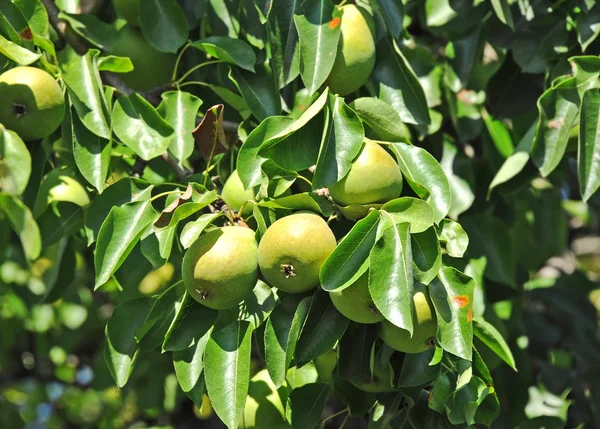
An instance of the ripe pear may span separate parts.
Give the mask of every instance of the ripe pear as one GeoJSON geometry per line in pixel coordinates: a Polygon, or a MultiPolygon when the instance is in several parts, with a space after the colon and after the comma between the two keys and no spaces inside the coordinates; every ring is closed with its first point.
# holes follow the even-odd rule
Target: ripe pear
{"type": "Polygon", "coordinates": [[[136,27],[140,26],[140,0],[113,0],[114,7],[118,15],[123,18],[131,25],[136,27]]]}
{"type": "Polygon", "coordinates": [[[290,215],[276,221],[267,230],[260,241],[258,253],[258,259],[261,272],[269,284],[287,293],[301,293],[315,288],[319,283],[319,272],[323,264],[336,247],[336,240],[333,233],[325,221],[317,214],[305,212],[290,215]]]}
{"type": "Polygon", "coordinates": [[[65,106],[63,93],[57,81],[46,71],[32,67],[16,67],[0,74],[0,122],[7,128],[17,133],[25,141],[41,139],[48,136],[56,130],[62,122],[65,111],[65,106]]]}
{"type": "Polygon", "coordinates": [[[387,345],[396,350],[407,353],[419,353],[431,348],[430,339],[435,338],[437,330],[437,323],[434,309],[426,286],[420,284],[416,284],[413,299],[415,307],[415,312],[413,316],[413,326],[414,330],[412,338],[407,330],[398,327],[386,320],[381,323],[379,334],[381,338],[387,345]]]}
{"type": "MultiPolygon", "coordinates": [[[[237,212],[244,204],[248,200],[254,200],[254,194],[252,190],[245,190],[238,173],[235,169],[225,182],[221,195],[223,199],[227,204],[229,208],[237,212]]],[[[244,207],[244,213],[240,213],[241,216],[246,216],[252,213],[252,205],[247,203],[244,207]]]]}
{"type": "Polygon", "coordinates": [[[125,83],[131,88],[138,91],[146,91],[160,85],[165,84],[171,81],[176,59],[175,54],[161,52],[153,48],[146,40],[140,30],[129,25],[124,25],[118,32],[115,42],[110,49],[110,53],[117,56],[129,57],[135,69],[130,72],[119,75],[125,83]]]}
{"type": "Polygon", "coordinates": [[[36,219],[44,212],[52,202],[69,202],[77,205],[81,207],[87,206],[90,202],[88,194],[82,184],[74,178],[74,174],[69,169],[57,169],[50,172],[46,177],[40,186],[36,200],[33,209],[33,214],[36,219]]]}
{"type": "Polygon", "coordinates": [[[285,418],[284,404],[287,400],[287,387],[285,384],[278,389],[272,381],[266,369],[263,369],[254,376],[250,381],[248,395],[245,406],[242,421],[239,427],[241,429],[260,429],[264,428],[283,429],[291,429],[285,418]]]}
{"type": "Polygon", "coordinates": [[[258,279],[257,250],[257,245],[253,231],[249,228],[234,226],[227,226],[209,232],[201,236],[190,246],[184,257],[182,267],[182,277],[189,294],[198,302],[213,309],[225,309],[233,307],[245,299],[255,286],[258,279]]]}
{"type": "Polygon", "coordinates": [[[341,205],[366,204],[389,201],[398,197],[402,190],[402,175],[398,165],[392,156],[378,144],[370,140],[366,140],[357,158],[353,163],[348,174],[340,181],[329,186],[329,192],[334,201],[341,205]]]}
{"type": "Polygon", "coordinates": [[[341,21],[341,32],[334,64],[328,79],[328,83],[330,90],[342,96],[348,95],[365,84],[374,68],[375,62],[375,42],[372,30],[374,26],[373,18],[365,9],[353,4],[348,4],[341,7],[342,16],[341,21]]]}
{"type": "Polygon", "coordinates": [[[352,285],[342,290],[330,292],[330,296],[333,303],[339,312],[349,319],[355,322],[365,324],[369,324],[381,322],[384,318],[375,305],[370,294],[368,284],[368,270],[363,275],[358,278],[352,285]]]}

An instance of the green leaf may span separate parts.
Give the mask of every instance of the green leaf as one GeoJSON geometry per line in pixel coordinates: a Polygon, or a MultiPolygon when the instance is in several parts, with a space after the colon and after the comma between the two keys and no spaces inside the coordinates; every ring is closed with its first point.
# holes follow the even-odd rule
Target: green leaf
{"type": "Polygon", "coordinates": [[[383,100],[392,106],[398,113],[403,122],[413,124],[430,124],[429,111],[425,94],[416,76],[404,56],[398,48],[395,42],[383,37],[377,44],[376,56],[377,60],[372,76],[379,99],[383,100]]]}
{"type": "Polygon", "coordinates": [[[96,50],[91,50],[82,57],[74,53],[69,55],[68,61],[61,63],[62,69],[62,76],[67,86],[70,100],[83,124],[93,133],[100,137],[107,139],[111,139],[110,113],[107,101],[102,88],[102,84],[97,65],[99,52],[96,50]]]}
{"type": "Polygon", "coordinates": [[[129,57],[124,57],[109,55],[98,58],[98,71],[108,71],[116,73],[126,73],[130,72],[134,70],[134,66],[129,57]]]}
{"type": "Polygon", "coordinates": [[[514,287],[516,271],[515,249],[512,237],[509,230],[503,221],[495,217],[483,214],[480,214],[462,218],[461,223],[469,237],[469,248],[465,256],[470,259],[476,259],[484,256],[487,260],[487,268],[485,271],[485,277],[503,284],[514,287]]]}
{"type": "Polygon", "coordinates": [[[187,41],[189,31],[188,22],[181,8],[176,0],[139,0],[140,23],[142,32],[149,44],[159,51],[176,53],[179,48],[187,41]]]}
{"type": "Polygon", "coordinates": [[[332,303],[328,293],[318,289],[313,296],[307,318],[305,322],[298,340],[295,352],[295,360],[297,363],[310,361],[331,350],[347,329],[349,321],[342,315],[338,311],[332,303]]]}
{"type": "Polygon", "coordinates": [[[0,193],[0,208],[4,213],[13,231],[19,236],[26,258],[31,261],[35,260],[39,257],[41,250],[41,238],[38,226],[29,208],[22,203],[17,197],[8,194],[0,193]]]}
{"type": "Polygon", "coordinates": [[[384,101],[373,97],[364,97],[353,100],[349,105],[368,126],[382,139],[386,141],[403,141],[410,138],[410,132],[407,127],[402,121],[397,111],[391,105],[384,101]]]}
{"type": "Polygon", "coordinates": [[[85,216],[85,229],[88,240],[88,246],[95,242],[99,231],[103,223],[108,216],[113,206],[121,206],[127,203],[137,201],[144,201],[150,198],[153,185],[140,179],[132,178],[124,178],[107,188],[102,194],[93,199],[86,211],[85,216]]]}
{"type": "Polygon", "coordinates": [[[285,381],[286,373],[289,368],[294,355],[300,331],[306,319],[312,298],[295,295],[288,295],[273,311],[267,321],[264,336],[266,365],[270,376],[274,384],[279,388],[285,381]]]}
{"type": "Polygon", "coordinates": [[[410,229],[412,233],[419,233],[424,231],[434,225],[434,212],[430,205],[425,201],[411,197],[402,197],[390,201],[386,203],[381,207],[380,211],[385,211],[393,219],[395,224],[404,222],[410,224],[410,229]]]}
{"type": "Polygon", "coordinates": [[[102,193],[109,169],[111,158],[111,150],[112,146],[109,140],[100,137],[93,133],[82,123],[77,114],[73,109],[69,109],[65,117],[62,130],[64,140],[71,139],[70,146],[72,147],[74,160],[79,171],[86,180],[100,193],[102,193]]]}
{"type": "Polygon", "coordinates": [[[514,358],[510,349],[502,335],[493,325],[482,319],[474,319],[474,334],[498,356],[512,368],[516,371],[516,364],[514,358]]]}
{"type": "Polygon", "coordinates": [[[398,39],[403,28],[404,16],[404,3],[400,0],[376,0],[375,3],[380,10],[388,30],[394,39],[398,39]]]}
{"type": "Polygon", "coordinates": [[[278,307],[279,299],[274,289],[273,289],[260,279],[258,281],[250,294],[245,298],[240,315],[240,319],[250,322],[254,329],[260,327],[269,317],[274,308],[278,307]]]}
{"type": "Polygon", "coordinates": [[[467,249],[469,242],[469,238],[468,236],[460,224],[450,219],[444,219],[436,229],[437,234],[440,242],[445,243],[445,249],[447,254],[451,257],[458,258],[462,258],[467,249]]]}
{"type": "Polygon", "coordinates": [[[248,322],[240,321],[229,325],[212,333],[205,350],[205,372],[206,386],[214,409],[216,413],[229,429],[238,429],[247,395],[250,378],[250,367],[252,328],[248,322]]]}
{"type": "Polygon", "coordinates": [[[398,414],[400,406],[405,396],[401,393],[393,393],[379,398],[377,404],[370,414],[369,417],[368,429],[384,429],[389,427],[398,414]]]}
{"type": "Polygon", "coordinates": [[[47,11],[43,4],[40,0],[14,0],[14,4],[18,7],[27,21],[31,30],[35,33],[42,37],[48,37],[48,32],[50,25],[47,11]]]}
{"type": "Polygon", "coordinates": [[[189,248],[198,238],[207,226],[211,224],[214,220],[223,215],[223,212],[216,212],[218,213],[202,214],[197,220],[186,223],[181,232],[180,237],[180,242],[184,249],[189,248]]]}
{"type": "Polygon", "coordinates": [[[512,14],[508,0],[491,0],[492,7],[496,15],[500,21],[508,26],[513,30],[515,29],[512,14]]]}
{"type": "Polygon", "coordinates": [[[584,203],[597,191],[600,186],[600,89],[595,88],[587,91],[584,95],[581,108],[580,128],[579,139],[578,174],[580,190],[584,203]]]}
{"type": "Polygon", "coordinates": [[[29,181],[32,170],[32,159],[27,147],[18,134],[13,131],[7,129],[0,125],[0,190],[4,193],[18,196],[22,194],[25,190],[29,181]]]}
{"type": "Polygon", "coordinates": [[[7,39],[0,34],[0,53],[6,57],[10,60],[20,65],[25,66],[32,64],[40,58],[40,54],[34,53],[27,49],[22,47],[15,43],[7,39]]]}
{"type": "Polygon", "coordinates": [[[327,291],[331,291],[340,290],[351,285],[358,277],[357,268],[362,266],[368,258],[371,251],[375,243],[377,235],[377,230],[380,219],[380,215],[377,210],[373,210],[369,215],[357,222],[348,234],[338,245],[322,266],[320,273],[320,279],[321,287],[327,291]]]}
{"type": "Polygon", "coordinates": [[[472,322],[473,314],[473,296],[475,284],[474,280],[452,267],[442,267],[437,278],[429,286],[430,296],[436,310],[438,328],[437,339],[443,349],[464,359],[471,360],[472,356],[473,326],[472,322]]]}
{"type": "Polygon", "coordinates": [[[392,147],[396,153],[401,171],[408,182],[417,195],[427,201],[434,210],[434,222],[439,223],[448,213],[452,203],[452,195],[448,180],[442,168],[435,158],[424,149],[404,143],[392,143],[392,147]]]}
{"type": "Polygon", "coordinates": [[[282,197],[267,201],[259,202],[258,205],[262,207],[287,209],[292,210],[307,210],[320,213],[326,216],[330,216],[333,212],[333,206],[327,199],[314,192],[305,192],[282,197]]]}
{"type": "Polygon", "coordinates": [[[136,339],[143,351],[151,351],[159,347],[163,342],[168,329],[174,320],[176,311],[179,306],[179,301],[180,293],[175,284],[153,299],[153,306],[142,326],[139,327],[135,334],[136,339]]]}
{"type": "Polygon", "coordinates": [[[211,328],[217,316],[217,311],[209,308],[198,303],[186,292],[185,292],[174,318],[165,335],[162,347],[162,351],[184,351],[190,348],[196,344],[202,339],[211,328]]]}
{"type": "Polygon", "coordinates": [[[539,121],[533,143],[532,156],[534,162],[539,169],[543,176],[547,176],[557,167],[565,152],[569,138],[569,134],[578,117],[580,100],[577,89],[576,78],[570,78],[563,81],[547,90],[538,100],[539,121]]]}
{"type": "MultiPolygon", "coordinates": [[[[369,260],[369,291],[376,306],[385,318],[397,326],[413,333],[412,302],[414,283],[411,244],[411,235],[409,231],[410,225],[406,223],[399,223],[383,229],[381,236],[375,244],[370,253],[369,260]]],[[[391,223],[388,217],[383,219],[386,224],[391,223]]]]}
{"type": "Polygon", "coordinates": [[[197,114],[202,102],[199,98],[187,92],[179,91],[169,91],[161,94],[162,102],[156,110],[174,130],[174,135],[168,147],[168,151],[178,160],[180,165],[191,156],[194,148],[194,138],[192,134],[196,126],[196,120],[197,114]]]}
{"type": "Polygon", "coordinates": [[[83,217],[84,213],[82,208],[75,204],[68,202],[58,202],[53,204],[52,210],[45,211],[37,220],[42,240],[42,248],[45,248],[55,243],[64,237],[68,236],[77,232],[83,224],[83,217]]]}
{"type": "Polygon", "coordinates": [[[115,308],[105,330],[106,341],[104,351],[104,358],[110,372],[118,387],[123,388],[128,380],[138,357],[140,349],[135,337],[136,332],[143,323],[151,310],[153,304],[153,300],[147,297],[143,297],[126,301],[115,308]]]}
{"type": "Polygon", "coordinates": [[[340,36],[340,27],[341,11],[332,4],[331,0],[307,0],[302,4],[303,14],[294,16],[294,21],[299,35],[301,56],[300,69],[302,80],[310,95],[316,92],[326,80],[333,66],[336,57],[338,40],[340,36]]]}
{"type": "Polygon", "coordinates": [[[440,164],[446,175],[451,190],[452,202],[448,215],[456,219],[461,214],[466,211],[472,206],[475,199],[475,195],[470,185],[466,180],[454,173],[454,165],[466,158],[462,157],[457,157],[458,153],[458,148],[455,142],[448,136],[444,134],[443,151],[442,158],[440,164]]]}
{"type": "Polygon", "coordinates": [[[194,344],[186,349],[173,352],[173,362],[176,375],[182,390],[186,393],[191,392],[197,385],[200,380],[204,366],[204,353],[212,331],[209,329],[202,335],[197,335],[194,344]]]}
{"type": "Polygon", "coordinates": [[[432,227],[421,233],[411,234],[411,243],[413,262],[413,271],[416,280],[423,284],[428,285],[437,275],[442,263],[442,258],[440,246],[435,229],[432,227]]]}
{"type": "Polygon", "coordinates": [[[274,75],[277,83],[277,87],[281,89],[296,78],[300,71],[300,51],[297,31],[294,24],[294,15],[301,13],[301,0],[280,0],[277,7],[269,7],[269,11],[267,15],[267,27],[271,51],[271,59],[274,75]]]}
{"type": "Polygon", "coordinates": [[[482,109],[482,116],[485,125],[490,137],[499,153],[505,158],[511,155],[514,151],[514,146],[510,132],[503,122],[493,118],[485,109],[482,109]]]}
{"type": "Polygon", "coordinates": [[[160,216],[154,224],[155,228],[160,229],[175,228],[179,222],[193,215],[218,199],[218,194],[214,191],[204,192],[204,188],[199,189],[189,184],[187,191],[175,200],[166,208],[162,211],[160,216]]]}
{"type": "Polygon", "coordinates": [[[134,202],[112,208],[99,231],[94,256],[94,263],[96,270],[95,285],[96,289],[105,284],[127,257],[141,237],[145,229],[156,219],[157,215],[150,201],[134,202]]]}
{"type": "Polygon", "coordinates": [[[340,376],[358,385],[367,384],[372,381],[371,366],[371,359],[373,348],[377,338],[377,327],[373,324],[360,324],[351,322],[347,330],[341,339],[339,345],[339,352],[338,371],[340,376]]]}
{"type": "Polygon", "coordinates": [[[587,13],[580,13],[577,17],[576,21],[577,39],[584,53],[593,41],[594,42],[600,34],[600,7],[595,6],[587,13]]]}
{"type": "Polygon", "coordinates": [[[330,94],[326,111],[326,122],[318,158],[312,182],[312,189],[316,190],[337,182],[343,179],[349,171],[353,162],[358,155],[363,145],[364,137],[364,129],[356,113],[346,105],[343,98],[336,95],[330,94]]]}
{"type": "Polygon", "coordinates": [[[293,390],[290,395],[286,407],[286,415],[288,420],[291,424],[293,429],[313,429],[318,423],[325,409],[329,395],[332,389],[329,384],[321,383],[310,383],[293,390]]]}
{"type": "Polygon", "coordinates": [[[251,72],[255,72],[254,68],[256,61],[256,56],[253,49],[249,44],[242,40],[229,37],[219,36],[211,36],[195,42],[191,43],[192,47],[202,50],[211,56],[233,65],[235,65],[251,72]]]}
{"type": "Polygon", "coordinates": [[[303,127],[320,112],[327,101],[328,97],[328,91],[325,91],[296,121],[289,117],[282,116],[270,117],[260,123],[250,134],[242,146],[238,156],[237,167],[240,178],[246,189],[262,184],[264,173],[261,168],[268,159],[260,154],[261,151],[269,149],[282,142],[288,137],[303,127]]]}
{"type": "Polygon", "coordinates": [[[118,138],[144,160],[148,161],[161,155],[167,150],[174,135],[174,130],[159,114],[152,106],[149,102],[136,93],[118,98],[114,106],[113,113],[113,125],[114,131],[118,138]]]}
{"type": "Polygon", "coordinates": [[[66,21],[74,31],[86,40],[104,51],[111,51],[116,42],[118,44],[118,36],[117,27],[113,24],[108,24],[100,20],[97,16],[89,14],[82,14],[68,13],[61,11],[58,16],[62,20],[66,21]]]}
{"type": "Polygon", "coordinates": [[[255,73],[242,70],[234,67],[230,70],[229,77],[238,89],[254,116],[260,121],[262,121],[267,118],[281,113],[281,100],[271,70],[267,64],[262,65],[257,65],[255,73]]]}

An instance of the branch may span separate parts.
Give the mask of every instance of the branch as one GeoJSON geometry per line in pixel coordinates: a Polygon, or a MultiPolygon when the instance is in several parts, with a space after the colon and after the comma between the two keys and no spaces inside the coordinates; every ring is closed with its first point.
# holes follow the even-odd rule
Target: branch
{"type": "Polygon", "coordinates": [[[80,55],[84,55],[88,50],[87,43],[69,26],[67,22],[58,17],[60,11],[53,0],[41,0],[47,11],[50,23],[60,37],[66,42],[80,55]]]}

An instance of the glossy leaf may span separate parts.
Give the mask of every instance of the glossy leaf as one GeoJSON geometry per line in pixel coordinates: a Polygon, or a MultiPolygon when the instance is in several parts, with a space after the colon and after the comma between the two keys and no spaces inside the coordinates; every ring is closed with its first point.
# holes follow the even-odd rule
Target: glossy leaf
{"type": "Polygon", "coordinates": [[[473,204],[475,200],[475,194],[468,181],[456,174],[454,166],[456,160],[460,162],[461,159],[458,155],[458,147],[454,141],[445,135],[444,138],[442,158],[440,164],[447,178],[451,190],[452,202],[448,215],[453,218],[458,218],[460,214],[468,210],[473,204]]]}
{"type": "Polygon", "coordinates": [[[75,162],[79,171],[86,180],[100,193],[102,193],[109,169],[110,164],[111,146],[110,141],[94,134],[83,124],[73,109],[69,109],[70,111],[66,113],[65,121],[63,124],[63,131],[65,131],[65,124],[68,124],[68,134],[63,132],[63,139],[70,138],[75,162]]]}
{"type": "Polygon", "coordinates": [[[192,43],[191,46],[201,50],[213,57],[221,60],[230,64],[238,66],[253,73],[256,60],[256,56],[253,49],[249,44],[242,40],[229,37],[219,36],[212,36],[192,43]]]}
{"type": "Polygon", "coordinates": [[[11,60],[20,65],[25,66],[32,64],[40,58],[40,54],[34,53],[27,49],[22,47],[15,43],[7,39],[0,34],[0,53],[11,60]]]}
{"type": "Polygon", "coordinates": [[[363,265],[368,258],[372,248],[375,244],[377,236],[377,230],[380,219],[380,215],[378,211],[374,210],[366,217],[358,221],[348,234],[338,245],[322,266],[320,273],[320,280],[321,286],[324,290],[329,291],[340,290],[351,285],[358,277],[357,268],[363,265]]]}
{"type": "Polygon", "coordinates": [[[91,50],[83,56],[79,56],[75,54],[70,55],[68,61],[61,64],[62,68],[62,77],[67,85],[70,100],[83,124],[94,134],[105,139],[110,139],[111,135],[110,116],[110,111],[102,89],[102,84],[97,66],[98,56],[98,50],[91,50]]]}
{"type": "Polygon", "coordinates": [[[498,18],[501,22],[507,25],[514,30],[514,24],[512,14],[508,0],[492,0],[491,2],[494,12],[498,18]]]}
{"type": "Polygon", "coordinates": [[[473,297],[475,281],[469,277],[452,267],[442,267],[437,278],[429,286],[430,296],[436,310],[438,328],[437,339],[444,350],[464,359],[471,360],[472,354],[473,328],[473,297]]]}
{"type": "Polygon", "coordinates": [[[332,349],[335,344],[342,336],[346,330],[349,322],[335,307],[331,301],[327,292],[317,290],[312,298],[308,315],[301,332],[295,351],[295,358],[296,362],[306,362],[314,359],[332,349]]]}
{"type": "Polygon", "coordinates": [[[302,4],[303,14],[293,16],[299,37],[301,54],[300,69],[302,80],[310,95],[316,92],[326,80],[333,66],[336,57],[338,41],[340,36],[341,11],[333,6],[331,0],[307,0],[302,4]]]}
{"type": "Polygon", "coordinates": [[[94,258],[94,262],[96,270],[96,289],[106,283],[123,262],[140,238],[146,227],[156,219],[157,215],[149,201],[134,202],[113,208],[99,230],[94,258]]]}
{"type": "Polygon", "coordinates": [[[255,73],[241,70],[232,67],[229,76],[238,89],[250,109],[256,118],[261,121],[269,117],[277,115],[281,113],[281,102],[271,70],[267,65],[257,65],[255,73]]]}
{"type": "Polygon", "coordinates": [[[320,383],[310,383],[293,390],[288,399],[288,404],[286,407],[287,420],[291,423],[293,429],[312,429],[317,425],[325,409],[329,395],[332,391],[330,384],[320,383]]]}
{"type": "Polygon", "coordinates": [[[0,193],[0,209],[6,217],[12,229],[19,237],[26,258],[31,261],[37,259],[41,251],[41,239],[39,227],[34,219],[32,214],[28,207],[23,204],[18,198],[4,193],[0,193]]]}
{"type": "Polygon", "coordinates": [[[153,305],[153,299],[145,297],[127,301],[116,307],[105,329],[106,340],[104,354],[104,358],[110,372],[118,387],[123,387],[127,382],[139,355],[140,348],[135,339],[135,334],[138,328],[143,324],[153,305]]]}
{"type": "Polygon", "coordinates": [[[567,145],[570,131],[578,117],[580,100],[577,90],[577,83],[575,77],[563,81],[545,92],[538,101],[539,121],[533,143],[532,156],[533,161],[540,170],[543,176],[547,176],[557,167],[565,152],[567,145]]]}
{"type": "Polygon", "coordinates": [[[206,369],[205,374],[206,386],[214,409],[216,413],[229,429],[237,429],[241,420],[243,410],[247,395],[250,378],[250,364],[252,329],[248,322],[241,321],[228,325],[217,331],[213,331],[206,347],[204,364],[206,369]]]}
{"type": "Polygon", "coordinates": [[[352,163],[359,153],[363,145],[364,137],[364,129],[356,113],[345,104],[344,99],[336,95],[330,94],[326,111],[327,118],[315,171],[312,182],[312,189],[316,190],[337,182],[344,178],[350,170],[352,163]]]}
{"type": "Polygon", "coordinates": [[[436,229],[438,237],[440,242],[445,243],[445,249],[447,254],[452,257],[458,258],[462,258],[467,249],[469,242],[469,238],[468,236],[460,224],[452,220],[444,219],[436,229]]]}
{"type": "Polygon", "coordinates": [[[0,126],[0,190],[4,193],[17,196],[22,194],[25,190],[29,181],[32,169],[32,159],[27,147],[17,133],[0,126]]]}
{"type": "Polygon", "coordinates": [[[298,75],[300,71],[300,51],[298,34],[294,24],[294,15],[301,13],[301,0],[283,0],[279,2],[278,7],[269,7],[269,11],[267,15],[267,28],[271,49],[273,73],[277,83],[278,88],[282,88],[295,79],[298,75]]]}
{"type": "Polygon", "coordinates": [[[223,215],[222,211],[217,213],[203,214],[196,220],[186,223],[181,232],[180,237],[180,242],[184,249],[189,248],[198,238],[207,226],[211,224],[214,220],[223,215]]]}
{"type": "Polygon", "coordinates": [[[493,325],[482,319],[474,319],[474,332],[476,336],[498,356],[512,368],[516,371],[516,365],[515,360],[510,349],[502,335],[493,325]]]}
{"type": "Polygon", "coordinates": [[[597,191],[600,185],[600,89],[590,89],[584,95],[581,108],[578,161],[578,175],[582,200],[585,202],[597,191]]]}
{"type": "Polygon", "coordinates": [[[442,258],[440,246],[435,229],[432,227],[422,233],[410,234],[413,262],[413,271],[416,280],[423,284],[428,285],[437,275],[442,263],[442,258]]]}
{"type": "Polygon", "coordinates": [[[387,202],[381,207],[381,211],[385,211],[394,221],[394,223],[410,223],[410,228],[412,233],[419,233],[424,231],[434,225],[434,212],[430,205],[425,201],[411,197],[402,197],[387,202]]]}
{"type": "Polygon", "coordinates": [[[185,351],[198,343],[210,330],[217,316],[216,311],[198,303],[186,292],[183,297],[174,318],[165,335],[162,347],[162,351],[185,351]]]}
{"type": "Polygon", "coordinates": [[[188,22],[181,8],[176,0],[139,0],[140,23],[142,32],[149,44],[159,51],[176,53],[179,48],[187,41],[189,31],[188,22]]]}
{"type": "Polygon", "coordinates": [[[437,224],[448,214],[452,203],[452,195],[447,178],[441,166],[433,156],[423,149],[418,147],[403,143],[391,143],[394,150],[397,155],[401,171],[415,193],[428,202],[434,211],[434,219],[437,224]]]}
{"type": "Polygon", "coordinates": [[[140,179],[130,178],[124,178],[107,188],[103,193],[94,199],[86,210],[85,219],[85,229],[89,245],[96,241],[100,228],[114,206],[121,206],[127,203],[137,201],[144,201],[150,198],[153,185],[140,179]]]}
{"type": "Polygon", "coordinates": [[[424,91],[417,78],[404,56],[397,47],[395,42],[384,38],[377,43],[376,62],[372,77],[375,82],[378,98],[390,104],[399,114],[403,122],[413,124],[430,124],[429,111],[424,91]]]}
{"type": "Polygon", "coordinates": [[[403,28],[404,14],[404,2],[397,0],[377,0],[376,3],[379,8],[388,29],[394,39],[398,39],[403,28]]]}
{"type": "Polygon", "coordinates": [[[281,304],[274,309],[267,321],[264,334],[265,352],[265,360],[269,374],[274,384],[278,387],[283,384],[294,355],[299,335],[307,316],[311,301],[311,297],[306,297],[291,295],[283,300],[281,304]]]}
{"type": "Polygon", "coordinates": [[[143,97],[133,92],[130,96],[118,98],[113,109],[113,123],[114,131],[117,136],[125,145],[129,147],[144,160],[149,160],[158,157],[167,150],[174,135],[174,130],[143,97]]]}
{"type": "Polygon", "coordinates": [[[403,141],[410,138],[410,132],[407,127],[402,121],[397,111],[391,105],[384,101],[373,97],[364,97],[353,100],[349,105],[368,126],[382,139],[386,141],[403,141]]]}
{"type": "Polygon", "coordinates": [[[161,94],[162,102],[156,110],[174,130],[174,135],[168,147],[168,151],[178,160],[180,164],[191,156],[194,148],[194,138],[192,134],[196,126],[196,119],[199,108],[203,102],[199,98],[187,92],[179,91],[169,91],[161,94]]]}
{"type": "Polygon", "coordinates": [[[339,351],[338,372],[343,378],[359,385],[372,382],[371,365],[371,358],[374,346],[377,336],[377,327],[373,324],[360,324],[351,322],[347,330],[339,343],[339,351]]]}

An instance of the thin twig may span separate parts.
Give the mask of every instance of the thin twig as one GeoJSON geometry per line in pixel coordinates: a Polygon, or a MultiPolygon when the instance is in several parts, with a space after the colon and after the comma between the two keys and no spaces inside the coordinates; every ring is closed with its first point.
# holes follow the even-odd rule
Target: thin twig
{"type": "Polygon", "coordinates": [[[50,23],[60,37],[64,40],[80,55],[84,55],[88,49],[87,43],[70,27],[66,21],[62,20],[58,17],[60,11],[53,0],[41,0],[48,13],[50,23]]]}

